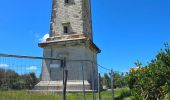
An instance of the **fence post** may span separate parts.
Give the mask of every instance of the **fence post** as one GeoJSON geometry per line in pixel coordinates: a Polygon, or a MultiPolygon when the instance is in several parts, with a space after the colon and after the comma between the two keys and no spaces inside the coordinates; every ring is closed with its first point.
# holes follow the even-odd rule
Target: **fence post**
{"type": "Polygon", "coordinates": [[[101,100],[100,87],[100,72],[98,75],[98,100],[101,100]]]}
{"type": "Polygon", "coordinates": [[[82,72],[83,84],[83,90],[84,100],[86,100],[85,90],[84,79],[84,69],[83,62],[81,62],[82,66],[82,72]]]}
{"type": "Polygon", "coordinates": [[[111,72],[111,83],[112,95],[112,100],[114,100],[114,74],[112,69],[111,72]]]}
{"type": "Polygon", "coordinates": [[[66,100],[66,92],[67,80],[68,74],[68,70],[65,70],[65,74],[64,85],[64,94],[65,100],[66,100]]]}
{"type": "Polygon", "coordinates": [[[61,61],[61,65],[63,72],[63,87],[62,94],[63,92],[62,96],[62,100],[66,100],[66,96],[65,85],[65,71],[66,61],[64,57],[61,61]]]}
{"type": "Polygon", "coordinates": [[[96,100],[95,93],[95,84],[94,79],[95,81],[94,74],[95,73],[94,69],[95,71],[94,66],[94,62],[92,60],[92,84],[93,96],[93,100],[96,100]]]}

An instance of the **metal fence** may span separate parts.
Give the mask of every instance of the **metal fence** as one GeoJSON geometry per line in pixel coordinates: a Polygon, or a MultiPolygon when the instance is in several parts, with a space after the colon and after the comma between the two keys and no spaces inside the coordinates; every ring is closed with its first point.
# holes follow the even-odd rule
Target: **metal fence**
{"type": "Polygon", "coordinates": [[[14,55],[4,54],[0,54],[0,100],[112,100],[114,99],[113,74],[111,71],[111,79],[110,83],[112,87],[111,91],[107,91],[109,95],[105,94],[101,91],[103,87],[101,84],[101,80],[100,75],[103,75],[104,72],[110,72],[110,69],[106,69],[106,68],[101,66],[94,62],[89,60],[72,60],[61,58],[50,58],[40,57],[26,56],[14,55]]]}

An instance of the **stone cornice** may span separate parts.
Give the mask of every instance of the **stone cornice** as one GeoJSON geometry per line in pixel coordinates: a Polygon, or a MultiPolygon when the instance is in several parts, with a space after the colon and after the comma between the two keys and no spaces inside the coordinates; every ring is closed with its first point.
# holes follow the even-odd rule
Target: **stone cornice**
{"type": "Polygon", "coordinates": [[[97,53],[100,53],[101,51],[92,41],[86,38],[78,38],[74,39],[70,39],[66,41],[65,40],[61,41],[62,40],[58,41],[48,41],[41,43],[38,44],[38,46],[43,48],[50,47],[54,47],[58,48],[61,47],[59,48],[64,47],[68,47],[81,46],[85,46],[92,50],[93,51],[97,53]]]}

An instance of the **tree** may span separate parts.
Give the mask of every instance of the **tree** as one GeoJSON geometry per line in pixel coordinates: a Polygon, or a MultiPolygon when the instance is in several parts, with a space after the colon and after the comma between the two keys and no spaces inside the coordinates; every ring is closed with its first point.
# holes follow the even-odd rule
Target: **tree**
{"type": "MultiPolygon", "coordinates": [[[[148,65],[144,67],[140,67],[136,70],[131,70],[131,71],[128,76],[129,76],[128,79],[129,88],[131,89],[134,96],[139,99],[150,100],[162,100],[167,93],[170,92],[170,56],[170,50],[168,45],[165,45],[165,50],[161,50],[156,56],[156,58],[151,61],[148,65]]],[[[138,63],[138,65],[142,65],[140,64],[138,63]]]]}
{"type": "Polygon", "coordinates": [[[110,78],[107,73],[104,73],[104,75],[102,79],[102,85],[105,86],[107,87],[105,88],[110,88],[111,87],[110,84],[110,78]]]}
{"type": "Polygon", "coordinates": [[[114,87],[119,88],[121,88],[127,86],[126,77],[126,75],[124,73],[114,72],[114,87]]]}
{"type": "Polygon", "coordinates": [[[27,89],[31,89],[37,84],[38,80],[36,77],[35,73],[31,73],[22,75],[17,74],[15,71],[9,70],[0,69],[0,89],[4,90],[11,89],[16,90],[27,89]]]}
{"type": "MultiPolygon", "coordinates": [[[[128,86],[126,76],[127,78],[127,75],[123,73],[118,72],[114,72],[113,77],[114,75],[114,81],[113,85],[114,83],[114,88],[121,88],[127,86],[128,86]]],[[[104,76],[102,78],[102,85],[105,86],[107,87],[105,88],[111,88],[111,77],[110,79],[111,75],[109,72],[109,76],[107,73],[104,73],[104,76]]]]}

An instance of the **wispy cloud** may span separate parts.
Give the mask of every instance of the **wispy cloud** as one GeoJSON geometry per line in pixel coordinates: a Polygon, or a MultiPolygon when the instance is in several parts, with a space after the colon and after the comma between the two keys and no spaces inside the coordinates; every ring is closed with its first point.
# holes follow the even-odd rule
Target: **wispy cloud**
{"type": "Polygon", "coordinates": [[[0,64],[0,68],[6,68],[10,66],[7,64],[0,64]]]}
{"type": "Polygon", "coordinates": [[[42,37],[39,35],[40,34],[35,33],[34,32],[33,37],[38,38],[42,37]]]}
{"type": "Polygon", "coordinates": [[[31,67],[27,67],[26,70],[37,70],[37,66],[29,66],[31,67]]]}
{"type": "Polygon", "coordinates": [[[39,41],[44,42],[45,42],[48,37],[49,39],[49,34],[48,33],[46,34],[41,38],[39,38],[39,41]]]}

